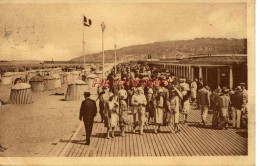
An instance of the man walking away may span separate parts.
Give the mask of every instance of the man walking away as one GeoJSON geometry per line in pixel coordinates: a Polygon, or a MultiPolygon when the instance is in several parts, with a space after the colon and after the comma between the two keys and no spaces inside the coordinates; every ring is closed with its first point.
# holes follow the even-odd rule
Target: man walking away
{"type": "Polygon", "coordinates": [[[230,91],[228,89],[224,89],[223,91],[223,95],[219,96],[221,97],[221,105],[220,114],[221,116],[220,121],[220,125],[222,129],[227,129],[228,119],[228,111],[230,104],[230,99],[228,95],[226,94],[230,91]]]}
{"type": "Polygon", "coordinates": [[[207,85],[205,84],[198,92],[197,101],[198,99],[198,105],[200,108],[201,112],[201,116],[203,125],[207,126],[207,120],[208,110],[210,106],[210,94],[208,90],[207,89],[207,85]]]}
{"type": "Polygon", "coordinates": [[[97,113],[97,109],[96,102],[93,100],[89,98],[91,94],[89,93],[91,92],[85,92],[84,94],[85,100],[83,101],[82,102],[80,110],[79,120],[82,121],[82,117],[85,126],[86,136],[86,145],[90,145],[90,138],[92,131],[93,126],[94,118],[95,117],[97,113]]]}

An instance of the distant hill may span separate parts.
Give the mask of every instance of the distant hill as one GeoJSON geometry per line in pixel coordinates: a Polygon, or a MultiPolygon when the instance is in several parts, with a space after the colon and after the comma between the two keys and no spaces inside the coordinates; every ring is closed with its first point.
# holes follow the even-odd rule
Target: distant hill
{"type": "MultiPolygon", "coordinates": [[[[122,48],[117,50],[117,60],[132,59],[138,60],[142,59],[146,59],[148,54],[152,54],[152,58],[158,59],[162,59],[163,55],[166,58],[174,58],[175,55],[192,55],[215,54],[247,54],[247,39],[237,39],[215,38],[196,38],[193,40],[185,40],[173,41],[157,42],[148,44],[140,45],[135,45],[122,48]]],[[[86,62],[93,62],[102,61],[102,52],[98,53],[90,54],[86,55],[86,62]]],[[[110,62],[114,61],[114,50],[106,50],[105,53],[105,61],[110,62]]],[[[81,56],[70,60],[73,61],[79,61],[83,62],[84,58],[85,57],[81,56]]]]}

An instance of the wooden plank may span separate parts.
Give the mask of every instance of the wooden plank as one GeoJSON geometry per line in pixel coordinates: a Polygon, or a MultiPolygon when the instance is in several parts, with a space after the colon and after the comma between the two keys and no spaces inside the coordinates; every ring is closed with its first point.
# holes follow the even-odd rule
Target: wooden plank
{"type": "MultiPolygon", "coordinates": [[[[207,149],[205,150],[204,146],[206,145],[203,145],[207,143],[207,144],[209,143],[204,141],[208,141],[208,139],[204,132],[201,128],[196,128],[190,127],[190,130],[193,131],[194,138],[195,136],[197,140],[200,140],[200,146],[203,150],[204,151],[208,152],[210,150],[214,150],[213,151],[217,149],[218,148],[214,149],[216,148],[211,149],[213,148],[211,147],[216,147],[215,144],[207,145],[205,146],[208,146],[208,151],[207,149]]],[[[206,155],[214,155],[214,152],[213,152],[209,154],[206,155]]],[[[223,153],[222,151],[222,155],[226,155],[224,154],[228,152],[223,153]]],[[[192,115],[191,118],[193,118],[192,115]]]]}
{"type": "Polygon", "coordinates": [[[115,140],[115,144],[114,149],[115,147],[113,154],[114,156],[118,156],[119,142],[119,138],[117,137],[115,137],[114,142],[115,140]]]}
{"type": "Polygon", "coordinates": [[[75,140],[76,142],[75,141],[76,147],[76,148],[74,152],[74,154],[73,152],[71,156],[73,157],[76,157],[78,152],[80,151],[78,150],[82,150],[80,149],[86,146],[85,143],[86,138],[85,134],[86,135],[85,131],[85,127],[83,127],[83,128],[79,134],[78,135],[77,139],[75,140]]]}
{"type": "Polygon", "coordinates": [[[176,134],[176,140],[183,150],[184,153],[181,155],[190,156],[192,155],[189,149],[187,149],[187,147],[183,140],[182,141],[180,133],[176,133],[175,136],[176,134]]]}
{"type": "MultiPolygon", "coordinates": [[[[167,138],[168,142],[168,144],[171,150],[172,150],[172,154],[173,156],[177,156],[177,154],[178,154],[176,150],[176,146],[174,146],[175,144],[171,137],[169,136],[174,134],[166,134],[165,137],[167,138]]],[[[165,127],[170,130],[169,131],[173,132],[172,131],[169,127],[170,126],[165,127]]]]}
{"type": "Polygon", "coordinates": [[[158,140],[164,152],[165,157],[166,156],[169,156],[170,154],[169,150],[167,149],[169,148],[166,148],[165,140],[164,140],[162,135],[164,135],[163,131],[164,132],[166,132],[165,128],[166,130],[166,126],[161,126],[161,129],[162,133],[159,133],[157,134],[158,140]]]}
{"type": "MultiPolygon", "coordinates": [[[[179,156],[185,156],[186,155],[184,151],[178,141],[177,136],[178,138],[177,134],[169,134],[169,137],[171,137],[170,141],[171,139],[173,142],[173,146],[174,144],[176,148],[175,149],[177,153],[176,155],[179,156]]],[[[173,127],[171,124],[169,127],[171,131],[173,131],[173,127]]]]}
{"type": "Polygon", "coordinates": [[[126,136],[122,137],[121,135],[122,143],[122,154],[121,152],[122,155],[120,156],[125,157],[126,155],[126,136]]]}
{"type": "MultiPolygon", "coordinates": [[[[151,143],[151,142],[150,138],[152,133],[147,133],[145,136],[145,140],[147,143],[149,147],[149,151],[148,156],[155,156],[155,152],[151,143]]],[[[146,128],[149,130],[149,127],[146,128]]]]}
{"type": "Polygon", "coordinates": [[[128,132],[129,130],[129,126],[130,125],[126,126],[125,131],[127,135],[125,137],[125,150],[126,148],[125,152],[125,156],[127,157],[131,156],[130,143],[131,139],[130,141],[130,136],[128,132]]]}
{"type": "MultiPolygon", "coordinates": [[[[221,138],[224,139],[226,138],[222,135],[223,134],[222,131],[218,130],[205,129],[205,131],[209,136],[211,139],[212,137],[213,132],[215,134],[217,134],[213,136],[218,137],[220,134],[221,133],[221,138]],[[218,134],[215,133],[218,132],[218,134]]],[[[229,153],[230,156],[232,154],[229,152],[230,150],[228,146],[230,146],[230,144],[222,145],[226,143],[222,141],[220,142],[219,142],[225,150],[226,148],[229,153]]],[[[226,140],[228,142],[231,140],[226,140]]],[[[216,140],[219,141],[219,139],[216,140]]],[[[232,140],[231,143],[232,145],[232,140]]]]}
{"type": "Polygon", "coordinates": [[[185,132],[185,136],[187,137],[190,142],[190,144],[194,146],[194,148],[198,155],[199,154],[200,156],[204,156],[207,155],[204,151],[199,145],[201,144],[197,142],[200,142],[198,141],[202,141],[201,140],[193,135],[191,135],[192,132],[193,131],[188,128],[185,130],[182,131],[185,132]]]}
{"type": "Polygon", "coordinates": [[[96,149],[96,151],[93,156],[97,157],[98,155],[99,157],[102,149],[102,147],[105,141],[106,133],[106,128],[104,127],[104,123],[100,123],[100,127],[98,132],[97,130],[97,132],[99,135],[97,143],[95,147],[96,149]]]}
{"type": "Polygon", "coordinates": [[[168,134],[172,134],[170,129],[169,129],[167,125],[165,128],[166,131],[167,129],[169,133],[161,134],[162,139],[163,141],[162,142],[164,143],[167,150],[169,154],[169,156],[173,156],[174,155],[173,150],[172,148],[171,150],[171,144],[168,137],[167,136],[168,134]]]}
{"type": "MultiPolygon", "coordinates": [[[[134,143],[134,139],[133,135],[135,134],[131,133],[129,137],[130,149],[130,155],[131,157],[135,156],[134,143]]],[[[129,131],[131,131],[131,127],[129,127],[129,131]]]]}
{"type": "Polygon", "coordinates": [[[140,135],[139,137],[142,151],[142,156],[147,156],[147,151],[146,153],[147,149],[146,144],[144,142],[144,135],[140,135]]]}
{"type": "Polygon", "coordinates": [[[115,156],[114,151],[115,150],[116,138],[114,138],[111,145],[110,155],[108,156],[115,156]]]}
{"type": "MultiPolygon", "coordinates": [[[[200,138],[204,140],[212,139],[212,136],[208,137],[208,135],[205,135],[205,129],[198,128],[194,129],[196,128],[191,128],[195,130],[194,134],[199,136],[200,137],[204,136],[202,137],[204,138],[200,138]]],[[[219,148],[220,146],[221,148],[222,155],[231,155],[229,151],[224,147],[223,146],[221,143],[219,145],[219,140],[215,139],[215,144],[218,144],[219,148]]],[[[211,145],[217,147],[213,144],[211,144],[211,145]]],[[[209,146],[209,150],[211,147],[212,146],[209,146]]],[[[200,146],[203,147],[205,146],[200,146]]]]}
{"type": "Polygon", "coordinates": [[[56,138],[51,145],[51,147],[50,145],[46,151],[47,155],[48,156],[52,156],[56,149],[55,147],[58,143],[60,139],[61,138],[56,138]],[[53,153],[53,151],[54,151],[54,152],[53,153]]]}
{"type": "MultiPolygon", "coordinates": [[[[198,128],[195,130],[195,134],[197,134],[201,137],[203,137],[202,140],[203,138],[204,142],[208,144],[208,149],[214,151],[215,151],[216,154],[216,150],[217,151],[221,153],[222,153],[222,155],[227,155],[228,153],[228,151],[225,151],[224,154],[223,154],[223,150],[224,149],[220,150],[219,149],[216,145],[216,142],[217,144],[218,140],[213,141],[212,139],[212,138],[211,134],[209,137],[205,132],[206,129],[198,128]],[[211,139],[212,141],[210,141],[211,139]]],[[[219,145],[217,146],[221,146],[223,145],[219,145]]],[[[224,148],[226,147],[221,147],[224,148]]],[[[214,156],[214,152],[213,153],[214,156]]]]}
{"type": "Polygon", "coordinates": [[[133,142],[134,152],[134,156],[139,156],[138,145],[137,140],[136,133],[133,133],[133,142]]]}
{"type": "Polygon", "coordinates": [[[122,154],[122,147],[123,149],[122,142],[122,137],[119,137],[118,135],[117,140],[118,144],[118,148],[117,155],[115,156],[120,156],[121,158],[122,154]]]}
{"type": "MultiPolygon", "coordinates": [[[[156,143],[155,140],[154,135],[156,134],[152,133],[151,134],[149,138],[150,140],[150,145],[152,145],[152,149],[154,150],[155,156],[160,156],[161,155],[158,148],[156,143]]],[[[148,128],[152,131],[154,131],[154,129],[152,125],[148,126],[148,128]]]]}
{"type": "MultiPolygon", "coordinates": [[[[70,151],[73,145],[73,143],[69,142],[64,148],[62,152],[61,151],[60,156],[64,157],[67,156],[67,155],[70,151]]],[[[75,139],[77,134],[79,133],[77,132],[81,132],[80,131],[83,127],[83,123],[80,123],[79,127],[77,129],[73,135],[71,139],[72,140],[74,140],[75,139]]]]}
{"type": "MultiPolygon", "coordinates": [[[[144,134],[142,138],[144,140],[142,140],[144,144],[145,148],[145,155],[147,156],[151,156],[151,151],[150,147],[148,143],[147,136],[149,133],[144,133],[144,134]]],[[[148,127],[147,125],[146,130],[148,127]]]]}
{"type": "Polygon", "coordinates": [[[106,155],[104,156],[110,156],[110,152],[112,148],[113,150],[112,143],[116,140],[114,139],[118,138],[118,135],[117,137],[115,133],[115,138],[114,138],[110,140],[109,141],[107,147],[106,155]]]}
{"type": "Polygon", "coordinates": [[[83,137],[79,135],[82,135],[82,131],[84,127],[82,127],[80,131],[81,132],[78,132],[75,138],[71,140],[71,143],[74,144],[72,149],[68,155],[68,157],[75,157],[73,155],[78,149],[80,145],[80,144],[74,142],[81,141],[79,140],[83,137]]]}
{"type": "Polygon", "coordinates": [[[71,133],[64,136],[63,137],[60,141],[57,146],[57,149],[55,153],[54,152],[54,156],[59,156],[62,151],[70,140],[72,138],[73,134],[72,131],[71,133]]]}
{"type": "Polygon", "coordinates": [[[93,130],[91,137],[91,145],[90,143],[89,147],[87,147],[87,144],[79,155],[80,156],[87,156],[91,157],[95,156],[97,152],[97,147],[96,149],[99,140],[101,136],[101,134],[99,132],[103,131],[101,130],[102,128],[102,124],[100,123],[94,123],[93,130]],[[85,151],[84,151],[86,148],[86,147],[89,149],[85,151]]]}
{"type": "Polygon", "coordinates": [[[108,143],[110,140],[111,139],[113,139],[111,138],[109,139],[104,139],[104,142],[100,156],[103,157],[105,156],[106,150],[108,143]]]}

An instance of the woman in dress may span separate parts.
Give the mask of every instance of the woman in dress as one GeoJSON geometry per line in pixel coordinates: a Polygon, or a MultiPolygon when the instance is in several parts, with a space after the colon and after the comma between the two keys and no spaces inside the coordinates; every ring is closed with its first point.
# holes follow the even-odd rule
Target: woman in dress
{"type": "Polygon", "coordinates": [[[179,97],[176,91],[174,90],[172,90],[172,97],[170,101],[170,107],[171,111],[173,114],[174,131],[175,133],[180,132],[179,125],[179,103],[180,103],[179,101],[179,97]]]}
{"type": "Polygon", "coordinates": [[[119,123],[121,131],[121,135],[122,137],[126,136],[125,131],[125,126],[130,123],[128,118],[127,105],[125,101],[125,100],[124,96],[121,96],[120,98],[120,102],[119,117],[119,123]]]}
{"type": "Polygon", "coordinates": [[[156,96],[153,105],[154,103],[154,118],[156,126],[155,129],[155,133],[156,135],[159,131],[160,133],[160,128],[163,123],[163,118],[164,108],[164,104],[165,100],[163,96],[163,90],[161,89],[158,90],[158,95],[156,96]]]}
{"type": "Polygon", "coordinates": [[[182,109],[183,111],[183,120],[184,118],[183,123],[184,125],[187,121],[189,112],[190,112],[190,103],[191,91],[187,91],[186,95],[184,96],[183,97],[183,101],[182,99],[183,105],[182,109]]]}
{"type": "Polygon", "coordinates": [[[107,137],[105,138],[110,139],[110,129],[112,130],[112,134],[111,137],[114,138],[114,132],[116,125],[117,127],[118,117],[118,104],[115,99],[113,93],[110,93],[109,101],[106,102],[105,107],[104,113],[105,121],[105,127],[107,127],[107,137]]]}

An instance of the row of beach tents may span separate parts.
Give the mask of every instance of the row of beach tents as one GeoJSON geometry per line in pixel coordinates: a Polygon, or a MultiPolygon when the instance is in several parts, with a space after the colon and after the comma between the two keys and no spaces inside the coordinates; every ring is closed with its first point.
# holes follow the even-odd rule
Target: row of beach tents
{"type": "MultiPolygon", "coordinates": [[[[62,84],[68,84],[67,90],[65,96],[65,101],[70,101],[81,100],[83,92],[88,90],[95,94],[97,92],[96,87],[92,87],[93,81],[96,79],[102,79],[102,71],[91,72],[88,68],[81,71],[64,72],[60,69],[47,69],[39,71],[16,72],[10,73],[11,72],[6,73],[1,77],[2,81],[2,84],[13,84],[16,78],[24,78],[27,82],[20,82],[12,86],[10,96],[9,103],[14,104],[29,104],[33,102],[32,97],[32,92],[42,92],[48,90],[52,90],[60,88],[62,84]],[[86,78],[83,82],[82,77],[83,75],[86,78]]],[[[110,72],[113,67],[113,64],[107,64],[104,69],[106,76],[110,72]]]]}

